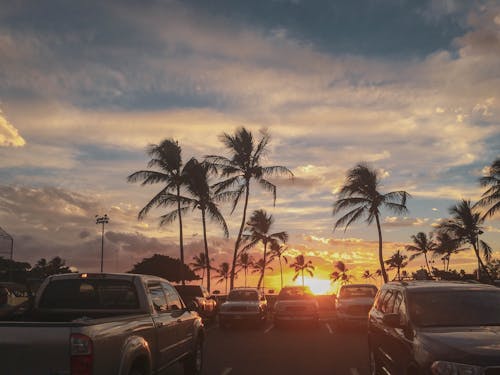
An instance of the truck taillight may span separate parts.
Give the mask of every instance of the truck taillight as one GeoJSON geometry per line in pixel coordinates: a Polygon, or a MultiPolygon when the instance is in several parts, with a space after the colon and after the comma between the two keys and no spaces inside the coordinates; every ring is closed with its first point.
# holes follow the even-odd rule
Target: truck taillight
{"type": "Polygon", "coordinates": [[[71,363],[71,375],[92,375],[93,359],[93,351],[92,340],[87,336],[80,334],[72,334],[70,337],[71,363]]]}

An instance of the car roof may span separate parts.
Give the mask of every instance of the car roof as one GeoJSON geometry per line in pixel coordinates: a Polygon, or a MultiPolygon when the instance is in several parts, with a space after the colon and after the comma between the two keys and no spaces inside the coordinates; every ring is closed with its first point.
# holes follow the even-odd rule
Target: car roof
{"type": "Polygon", "coordinates": [[[462,291],[469,290],[485,290],[500,291],[499,289],[493,286],[479,283],[460,281],[448,281],[426,280],[420,280],[416,281],[412,281],[390,282],[382,286],[382,290],[392,288],[405,289],[409,291],[443,291],[458,290],[462,291]]]}
{"type": "Polygon", "coordinates": [[[371,284],[350,284],[348,285],[342,285],[341,288],[360,288],[366,287],[378,289],[377,288],[375,285],[371,284]]]}
{"type": "Polygon", "coordinates": [[[257,291],[258,293],[259,289],[250,287],[235,287],[237,288],[233,288],[229,293],[233,291],[257,291]]]}

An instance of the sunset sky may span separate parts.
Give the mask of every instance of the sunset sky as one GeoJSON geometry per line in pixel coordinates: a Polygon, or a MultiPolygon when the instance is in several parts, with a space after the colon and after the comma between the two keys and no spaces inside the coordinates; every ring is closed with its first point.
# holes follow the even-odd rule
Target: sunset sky
{"type": "MultiPolygon", "coordinates": [[[[111,1],[27,1],[3,2],[0,8],[0,226],[15,238],[15,259],[32,262],[58,255],[82,271],[98,271],[101,237],[93,216],[106,213],[110,216],[105,241],[105,271],[125,271],[144,257],[157,253],[178,257],[178,225],[158,228],[159,210],[140,223],[136,214],[161,186],[145,187],[125,182],[128,175],[147,166],[146,146],[170,137],[179,140],[185,159],[225,153],[218,136],[244,126],[256,133],[266,127],[272,138],[265,165],[285,165],[295,173],[295,180],[277,179],[278,197],[275,208],[270,194],[253,185],[248,213],[263,207],[275,217],[275,231],[289,231],[289,259],[301,252],[317,266],[316,276],[327,280],[334,261],[342,260],[357,273],[377,267],[377,227],[358,222],[348,230],[333,231],[332,205],[347,170],[363,160],[381,173],[383,191],[405,190],[412,194],[406,218],[383,213],[384,254],[388,257],[409,242],[412,234],[431,231],[436,223],[448,216],[448,208],[462,198],[477,200],[482,192],[477,180],[500,153],[500,6],[497,1],[443,0],[367,0],[358,2],[317,0],[111,1]]],[[[231,237],[226,241],[217,225],[209,225],[209,245],[216,264],[229,260],[241,217],[241,205],[229,216],[229,206],[223,206],[231,237]]],[[[202,251],[201,223],[197,211],[185,220],[186,259],[202,251]]],[[[500,258],[500,217],[487,221],[484,237],[500,258]]],[[[471,270],[476,265],[471,250],[451,259],[451,268],[471,270]]],[[[279,285],[278,263],[265,285],[279,285]]],[[[409,270],[420,268],[422,261],[411,262],[409,270]]],[[[0,251],[8,251],[9,243],[0,243],[0,251]]],[[[287,269],[286,282],[290,284],[292,275],[287,269]]]]}

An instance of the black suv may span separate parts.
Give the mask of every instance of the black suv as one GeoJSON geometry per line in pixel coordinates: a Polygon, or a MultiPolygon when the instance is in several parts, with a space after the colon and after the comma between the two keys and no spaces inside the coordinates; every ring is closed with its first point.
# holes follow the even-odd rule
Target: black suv
{"type": "Polygon", "coordinates": [[[493,375],[500,375],[500,289],[492,286],[462,282],[413,281],[409,282],[392,282],[384,285],[377,295],[374,305],[369,313],[368,334],[371,374],[415,375],[419,374],[440,375],[448,374],[493,375]]]}
{"type": "Polygon", "coordinates": [[[204,286],[196,285],[175,285],[176,290],[184,301],[187,306],[194,305],[193,306],[202,318],[206,321],[215,319],[217,311],[217,303],[214,297],[211,297],[207,290],[204,286]]]}

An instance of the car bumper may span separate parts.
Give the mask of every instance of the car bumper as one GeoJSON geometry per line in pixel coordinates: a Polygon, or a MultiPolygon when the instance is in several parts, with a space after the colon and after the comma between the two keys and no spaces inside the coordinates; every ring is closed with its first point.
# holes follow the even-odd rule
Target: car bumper
{"type": "Polygon", "coordinates": [[[254,321],[261,320],[263,319],[263,315],[261,313],[257,312],[219,312],[219,320],[222,321],[254,321]]]}
{"type": "Polygon", "coordinates": [[[281,322],[313,322],[318,321],[319,318],[317,314],[303,315],[299,315],[283,314],[275,313],[274,317],[274,321],[281,322]]]}

